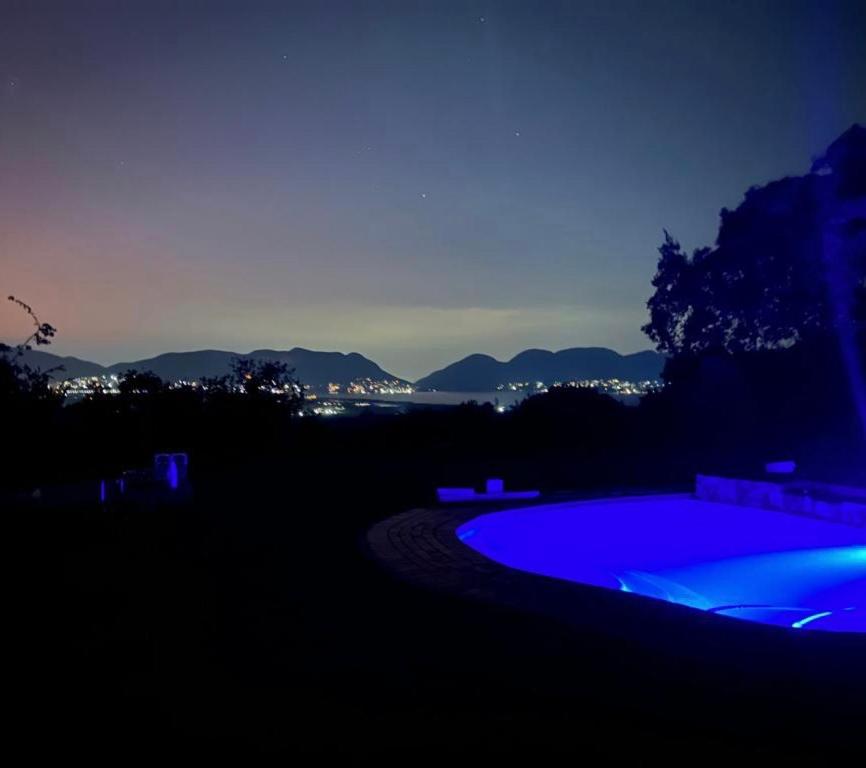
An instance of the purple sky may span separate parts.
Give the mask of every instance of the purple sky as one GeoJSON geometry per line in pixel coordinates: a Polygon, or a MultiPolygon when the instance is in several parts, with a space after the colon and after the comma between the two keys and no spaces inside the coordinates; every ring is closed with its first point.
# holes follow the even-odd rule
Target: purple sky
{"type": "MultiPolygon", "coordinates": [[[[734,207],[750,185],[807,170],[812,157],[855,121],[866,122],[866,5],[858,2],[412,2],[108,2],[5,2],[0,25],[0,290],[23,297],[61,330],[53,351],[108,362],[191,348],[307,347],[362,352],[398,375],[414,378],[473,351],[508,357],[526,347],[610,346],[626,353],[650,346],[639,330],[664,227],[692,248],[713,241],[720,207],[734,207]]],[[[25,319],[2,302],[0,339],[27,335],[25,319]]]]}

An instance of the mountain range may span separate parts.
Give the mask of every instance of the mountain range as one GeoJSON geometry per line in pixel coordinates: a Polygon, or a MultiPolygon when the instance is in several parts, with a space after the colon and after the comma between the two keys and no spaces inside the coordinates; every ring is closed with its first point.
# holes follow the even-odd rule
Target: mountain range
{"type": "Polygon", "coordinates": [[[632,381],[657,380],[664,365],[664,357],[657,352],[647,351],[624,355],[607,348],[590,347],[565,349],[557,352],[535,349],[523,351],[508,361],[502,362],[483,354],[474,354],[426,376],[416,382],[417,388],[447,391],[492,391],[511,382],[544,382],[549,385],[554,382],[615,378],[632,381]]]}
{"type": "Polygon", "coordinates": [[[224,375],[230,373],[232,360],[237,357],[264,360],[278,360],[287,364],[302,382],[313,387],[323,387],[332,382],[347,384],[356,379],[368,378],[377,380],[400,379],[385,371],[374,362],[357,353],[324,352],[295,348],[287,351],[263,349],[244,354],[220,350],[205,350],[162,354],[151,358],[117,363],[106,366],[73,357],[61,357],[39,350],[26,351],[23,361],[32,367],[44,370],[62,366],[63,370],[52,375],[58,380],[88,376],[118,374],[128,370],[151,371],[167,381],[190,380],[224,375]]]}
{"type": "MultiPolygon", "coordinates": [[[[219,350],[205,350],[162,354],[155,357],[104,366],[74,357],[62,357],[40,350],[32,350],[25,353],[24,361],[32,367],[47,370],[60,366],[64,369],[54,374],[55,379],[63,379],[121,373],[130,369],[152,372],[169,381],[182,379],[191,380],[229,373],[232,359],[236,357],[280,360],[293,368],[301,381],[315,388],[323,387],[332,382],[345,385],[356,379],[393,380],[408,383],[382,369],[379,365],[358,353],[321,352],[296,347],[287,351],[263,349],[244,354],[219,350]]],[[[415,384],[416,388],[426,390],[476,392],[491,391],[510,382],[559,381],[618,378],[633,381],[658,379],[664,364],[664,356],[650,350],[624,356],[606,347],[569,348],[556,352],[538,349],[527,350],[504,362],[483,354],[474,354],[419,379],[415,384]]]]}

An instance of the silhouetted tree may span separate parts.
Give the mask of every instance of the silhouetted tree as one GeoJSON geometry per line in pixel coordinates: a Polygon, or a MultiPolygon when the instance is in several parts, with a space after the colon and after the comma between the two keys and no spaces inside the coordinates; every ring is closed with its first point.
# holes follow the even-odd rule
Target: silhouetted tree
{"type": "Polygon", "coordinates": [[[41,322],[34,312],[31,306],[12,295],[9,295],[8,300],[22,308],[30,318],[35,328],[28,337],[15,348],[21,352],[31,349],[31,344],[35,344],[38,346],[51,344],[51,340],[56,334],[56,328],[49,324],[41,322]]]}
{"type": "Polygon", "coordinates": [[[250,398],[275,401],[295,413],[299,412],[303,405],[303,389],[301,383],[294,375],[294,371],[285,363],[273,360],[261,360],[239,357],[232,360],[232,384],[250,398]]]}
{"type": "Polygon", "coordinates": [[[146,371],[140,372],[134,369],[130,369],[123,373],[120,379],[118,388],[122,396],[139,395],[155,395],[164,392],[167,388],[167,384],[157,375],[150,371],[146,371]]]}
{"type": "Polygon", "coordinates": [[[758,467],[770,457],[784,455],[810,462],[813,474],[834,475],[862,461],[866,409],[866,127],[855,125],[836,140],[804,176],[787,178],[749,190],[739,208],[723,211],[716,245],[687,254],[666,231],[654,282],[655,292],[649,302],[650,321],[643,329],[669,358],[663,375],[669,386],[642,407],[643,421],[672,454],[689,446],[688,467],[739,472],[758,467]]]}
{"type": "Polygon", "coordinates": [[[56,332],[54,327],[39,320],[31,307],[13,296],[7,299],[20,307],[33,322],[33,329],[29,336],[16,346],[0,345],[0,422],[2,426],[4,454],[4,470],[0,483],[23,487],[40,479],[49,464],[57,458],[60,452],[49,450],[58,416],[61,410],[62,396],[50,386],[51,376],[58,369],[42,370],[32,367],[25,362],[25,353],[35,345],[48,345],[56,332]]]}
{"type": "Polygon", "coordinates": [[[45,371],[33,368],[22,361],[25,353],[32,349],[33,344],[40,346],[49,344],[56,333],[56,328],[39,320],[32,307],[11,294],[7,299],[21,308],[30,318],[34,327],[29,336],[20,343],[13,346],[0,343],[0,397],[5,399],[16,397],[45,400],[57,398],[49,386],[52,373],[63,369],[59,366],[45,371]]]}
{"type": "Polygon", "coordinates": [[[674,356],[714,351],[735,352],[789,347],[801,341],[841,331],[861,333],[866,313],[866,128],[856,124],[835,141],[805,176],[786,178],[748,191],[742,204],[733,211],[723,210],[716,245],[686,254],[667,231],[653,283],[656,290],[649,302],[650,322],[643,328],[661,351],[674,356]]]}

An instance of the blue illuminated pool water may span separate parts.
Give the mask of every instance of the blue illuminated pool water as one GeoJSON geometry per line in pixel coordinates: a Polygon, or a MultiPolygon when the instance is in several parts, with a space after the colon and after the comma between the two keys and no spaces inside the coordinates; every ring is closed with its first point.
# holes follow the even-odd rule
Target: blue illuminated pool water
{"type": "Polygon", "coordinates": [[[519,570],[642,595],[728,616],[799,629],[866,632],[866,530],[780,512],[701,501],[689,496],[652,496],[598,500],[507,510],[479,516],[460,526],[456,534],[465,544],[494,561],[519,570]]]}

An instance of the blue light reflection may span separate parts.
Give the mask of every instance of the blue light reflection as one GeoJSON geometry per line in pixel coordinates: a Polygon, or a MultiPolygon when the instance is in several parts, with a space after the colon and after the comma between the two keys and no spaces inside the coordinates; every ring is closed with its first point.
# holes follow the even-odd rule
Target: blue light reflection
{"type": "Polygon", "coordinates": [[[866,529],[772,511],[697,500],[689,496],[656,496],[598,500],[502,511],[477,517],[457,529],[458,537],[477,552],[512,568],[650,597],[730,617],[787,627],[833,631],[866,631],[866,529]]]}

